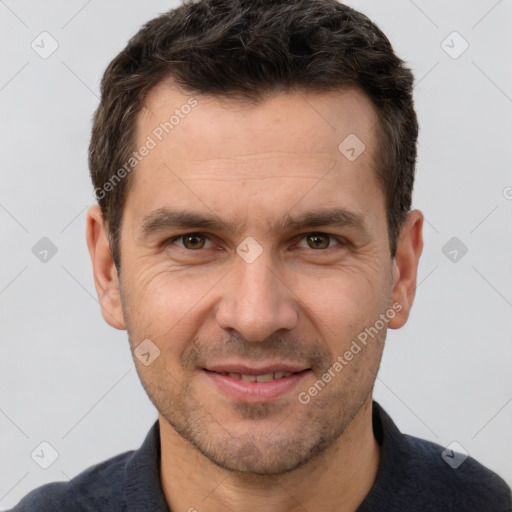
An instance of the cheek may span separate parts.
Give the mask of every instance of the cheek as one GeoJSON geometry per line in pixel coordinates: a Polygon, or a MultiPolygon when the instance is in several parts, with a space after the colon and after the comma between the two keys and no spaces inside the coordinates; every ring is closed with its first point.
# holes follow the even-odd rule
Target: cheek
{"type": "Polygon", "coordinates": [[[343,270],[320,279],[307,278],[301,279],[300,290],[296,293],[300,297],[308,297],[304,302],[303,311],[318,331],[323,333],[326,340],[330,340],[331,350],[339,352],[342,348],[367,327],[374,324],[381,314],[389,308],[390,292],[390,287],[382,272],[375,269],[371,272],[355,268],[343,270]]]}
{"type": "Polygon", "coordinates": [[[145,337],[153,340],[162,348],[178,352],[184,348],[201,323],[199,319],[204,313],[208,294],[219,280],[219,276],[215,274],[203,274],[193,271],[181,272],[163,265],[156,264],[134,271],[133,277],[127,287],[127,306],[130,319],[130,324],[138,337],[145,337]]]}

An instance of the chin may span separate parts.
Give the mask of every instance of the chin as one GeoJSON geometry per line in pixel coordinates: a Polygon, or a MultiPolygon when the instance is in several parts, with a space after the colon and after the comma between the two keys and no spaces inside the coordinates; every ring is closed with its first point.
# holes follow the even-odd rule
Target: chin
{"type": "Polygon", "coordinates": [[[206,439],[200,436],[188,439],[202,455],[215,465],[228,471],[245,475],[264,476],[276,476],[291,472],[305,465],[324,451],[335,440],[330,436],[325,438],[308,434],[301,426],[299,431],[294,434],[288,432],[281,438],[273,437],[268,428],[263,431],[242,434],[237,438],[224,434],[219,437],[206,439]]]}

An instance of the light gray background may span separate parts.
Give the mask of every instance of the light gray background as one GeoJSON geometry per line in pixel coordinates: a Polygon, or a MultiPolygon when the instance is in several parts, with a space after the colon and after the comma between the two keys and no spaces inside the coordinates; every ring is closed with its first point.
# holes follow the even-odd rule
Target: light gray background
{"type": "MultiPolygon", "coordinates": [[[[85,209],[94,202],[86,161],[91,116],[98,103],[98,84],[105,67],[144,22],[176,5],[175,1],[50,1],[0,0],[0,50],[1,158],[0,211],[1,233],[0,298],[0,508],[10,508],[30,490],[46,482],[70,479],[86,467],[126,450],[138,448],[157,414],[139,383],[129,351],[126,333],[111,329],[100,316],[85,239],[85,209]],[[41,469],[29,455],[44,440],[57,450],[59,457],[49,469],[41,469]],[[43,30],[58,41],[58,50],[44,61],[30,46],[43,30]],[[45,264],[38,260],[30,249],[45,235],[59,248],[57,254],[45,264]]],[[[512,484],[512,343],[512,199],[512,84],[512,1],[355,0],[349,3],[371,17],[387,34],[399,55],[407,61],[416,74],[415,100],[421,128],[414,206],[426,214],[424,253],[420,263],[417,296],[410,320],[401,331],[390,331],[374,397],[387,409],[401,430],[446,446],[454,440],[512,484]],[[455,235],[469,248],[455,264],[444,255],[441,248],[455,235]],[[463,47],[452,31],[457,31],[470,45],[456,60],[443,51],[442,40],[456,52],[463,47]]]]}

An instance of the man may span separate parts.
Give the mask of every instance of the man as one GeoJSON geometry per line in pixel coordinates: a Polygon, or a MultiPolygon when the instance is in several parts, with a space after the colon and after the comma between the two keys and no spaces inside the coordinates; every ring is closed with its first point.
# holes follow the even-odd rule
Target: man
{"type": "Polygon", "coordinates": [[[87,212],[87,240],[103,316],[112,327],[127,330],[138,374],[159,415],[141,448],[91,467],[70,482],[50,484],[31,492],[14,510],[19,511],[338,511],[512,511],[510,490],[501,478],[469,457],[455,469],[442,458],[443,447],[402,434],[372,396],[388,328],[398,329],[406,323],[415,295],[418,263],[422,249],[422,213],[411,208],[418,129],[412,99],[413,78],[380,30],[363,15],[333,0],[205,0],[186,4],[146,24],[112,62],[103,76],[101,102],[95,116],[90,151],[90,170],[99,204],[87,212]]]}

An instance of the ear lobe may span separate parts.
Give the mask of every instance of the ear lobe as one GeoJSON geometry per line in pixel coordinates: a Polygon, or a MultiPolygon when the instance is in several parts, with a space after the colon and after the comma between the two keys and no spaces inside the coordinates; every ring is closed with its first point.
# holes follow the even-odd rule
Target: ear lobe
{"type": "Polygon", "coordinates": [[[407,321],[415,296],[415,292],[417,284],[417,272],[419,261],[423,247],[422,229],[423,225],[423,214],[418,210],[414,210],[409,213],[406,221],[403,226],[401,231],[393,264],[392,304],[397,304],[395,317],[389,321],[388,326],[393,329],[397,329],[403,326],[407,321]]]}
{"type": "Polygon", "coordinates": [[[86,230],[87,243],[92,263],[95,286],[99,300],[103,317],[108,324],[117,329],[122,330],[126,328],[122,307],[119,287],[120,285],[116,267],[114,263],[108,241],[106,227],[99,205],[94,205],[87,211],[86,230]]]}

